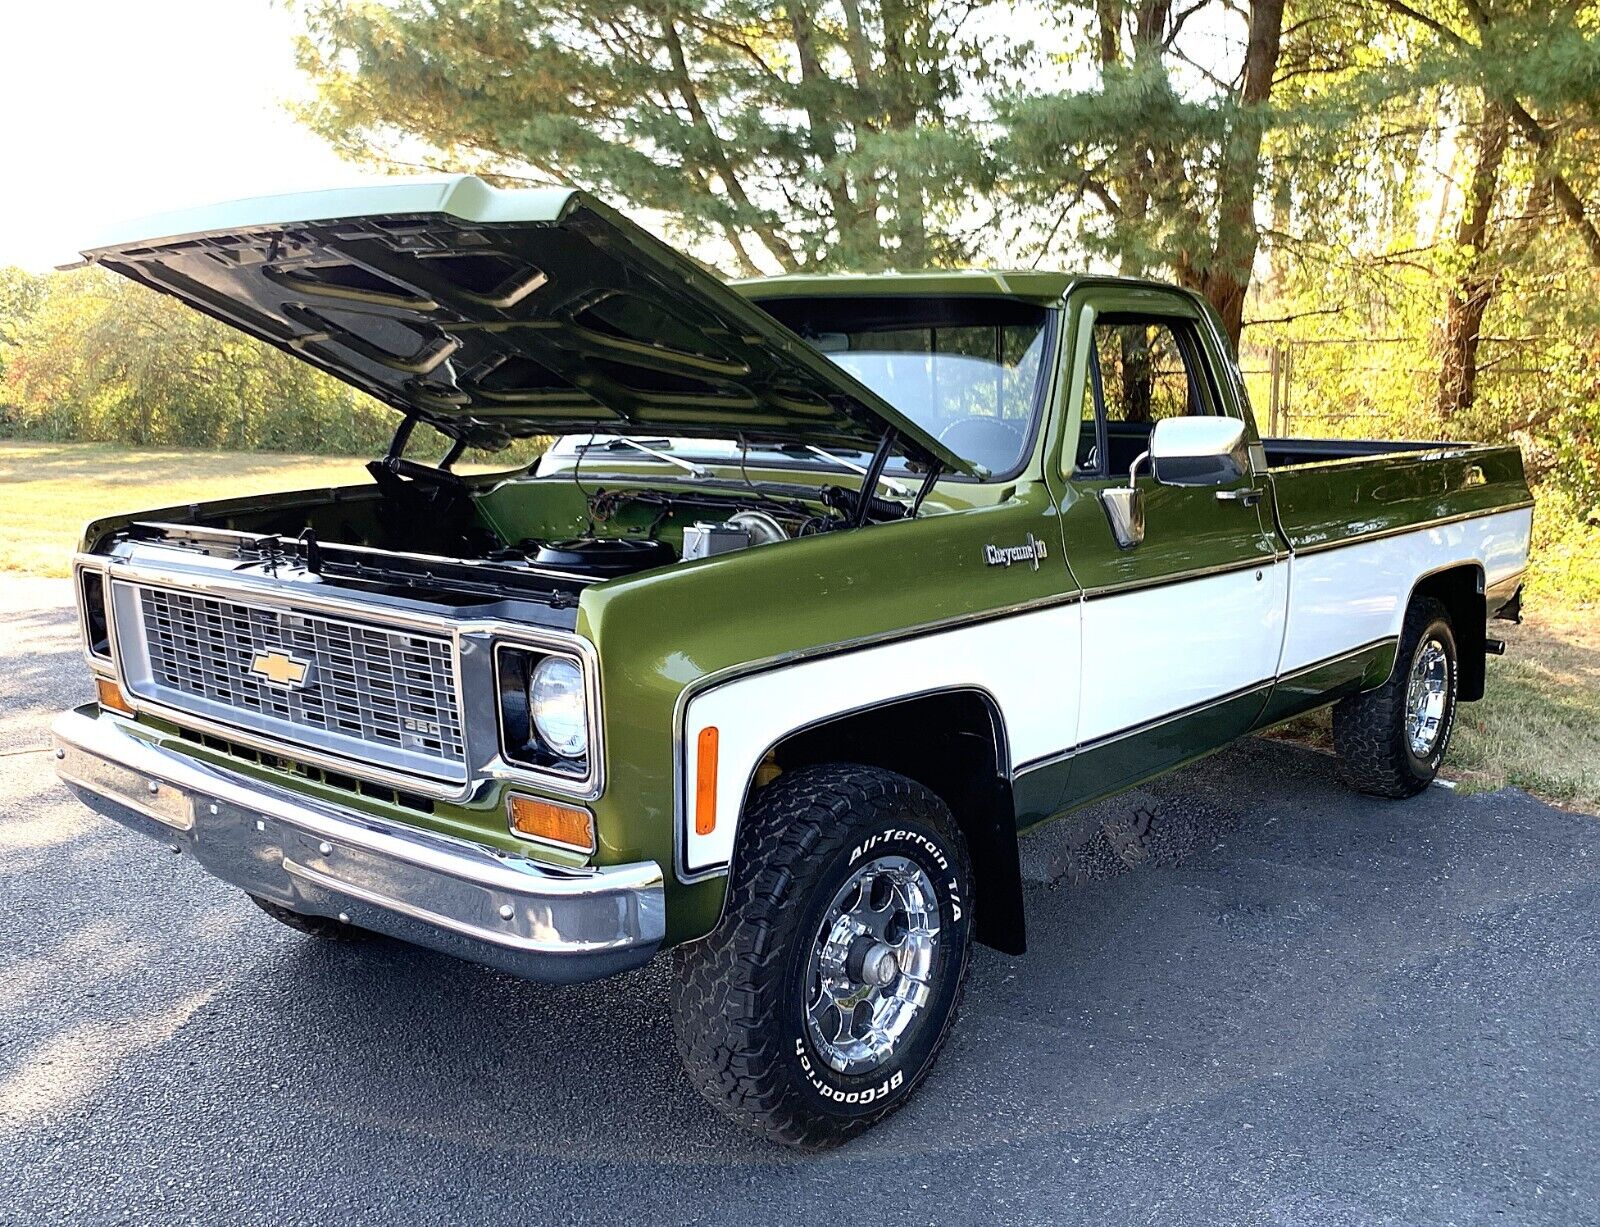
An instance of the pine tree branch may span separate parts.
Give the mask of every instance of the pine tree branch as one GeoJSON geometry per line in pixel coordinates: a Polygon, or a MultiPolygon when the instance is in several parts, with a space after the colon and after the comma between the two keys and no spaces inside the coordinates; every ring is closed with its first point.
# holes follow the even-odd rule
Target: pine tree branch
{"type": "Polygon", "coordinates": [[[800,260],[788,242],[761,214],[750,199],[720,139],[703,108],[687,60],[674,17],[668,16],[661,21],[661,28],[680,93],[696,126],[706,138],[715,168],[730,199],[748,214],[747,227],[758,236],[786,271],[793,271],[800,266],[800,260]]]}
{"type": "MultiPolygon", "coordinates": [[[[1576,230],[1588,253],[1591,263],[1600,269],[1600,232],[1588,217],[1586,206],[1563,175],[1553,169],[1549,172],[1551,188],[1561,212],[1576,230]]],[[[1507,111],[1520,134],[1546,158],[1554,154],[1554,142],[1550,135],[1517,98],[1507,93],[1495,98],[1507,111]]],[[[1402,0],[1380,0],[1384,7],[1419,23],[1436,33],[1458,50],[1481,54],[1482,48],[1443,23],[1420,12],[1402,0]]],[[[1478,0],[1463,0],[1463,4],[1481,32],[1491,24],[1491,19],[1478,0]]]]}

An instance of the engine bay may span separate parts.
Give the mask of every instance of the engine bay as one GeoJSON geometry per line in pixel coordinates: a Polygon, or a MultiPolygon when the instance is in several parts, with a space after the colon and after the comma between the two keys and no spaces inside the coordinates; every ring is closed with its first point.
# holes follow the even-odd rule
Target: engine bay
{"type": "Polygon", "coordinates": [[[565,477],[463,478],[434,469],[423,475],[374,462],[375,485],[256,500],[254,505],[220,503],[155,513],[106,533],[93,547],[100,553],[155,550],[170,560],[189,559],[286,580],[318,582],[456,608],[509,599],[570,611],[585,588],[596,583],[909,514],[902,504],[874,497],[859,507],[859,493],[846,487],[761,484],[711,480],[677,484],[625,480],[590,486],[565,477]]]}

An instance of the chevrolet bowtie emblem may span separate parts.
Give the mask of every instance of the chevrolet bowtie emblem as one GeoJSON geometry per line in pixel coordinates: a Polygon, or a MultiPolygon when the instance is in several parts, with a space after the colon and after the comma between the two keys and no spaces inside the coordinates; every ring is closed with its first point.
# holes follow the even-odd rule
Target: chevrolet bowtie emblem
{"type": "Polygon", "coordinates": [[[252,661],[249,672],[275,684],[296,689],[304,685],[310,669],[309,663],[298,660],[282,652],[272,651],[257,654],[252,661]]]}

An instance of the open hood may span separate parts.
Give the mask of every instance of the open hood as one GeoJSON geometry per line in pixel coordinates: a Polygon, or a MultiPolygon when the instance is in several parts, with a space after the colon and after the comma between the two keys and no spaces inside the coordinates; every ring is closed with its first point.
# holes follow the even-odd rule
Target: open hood
{"type": "Polygon", "coordinates": [[[567,189],[499,190],[470,175],[248,200],[144,220],[100,239],[84,256],[281,348],[470,446],[495,448],[516,437],[589,431],[728,438],[870,450],[893,427],[903,453],[965,473],[972,467],[720,279],[588,195],[567,189]]]}

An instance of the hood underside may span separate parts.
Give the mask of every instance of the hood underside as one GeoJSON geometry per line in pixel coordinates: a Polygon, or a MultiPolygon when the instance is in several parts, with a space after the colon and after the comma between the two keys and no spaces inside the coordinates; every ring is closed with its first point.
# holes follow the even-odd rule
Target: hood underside
{"type": "Polygon", "coordinates": [[[180,300],[291,353],[470,446],[496,448],[514,438],[590,431],[707,437],[871,450],[891,427],[903,453],[965,473],[972,467],[799,337],[698,265],[584,193],[560,189],[504,191],[468,176],[244,201],[140,222],[84,251],[85,258],[180,300]]]}

